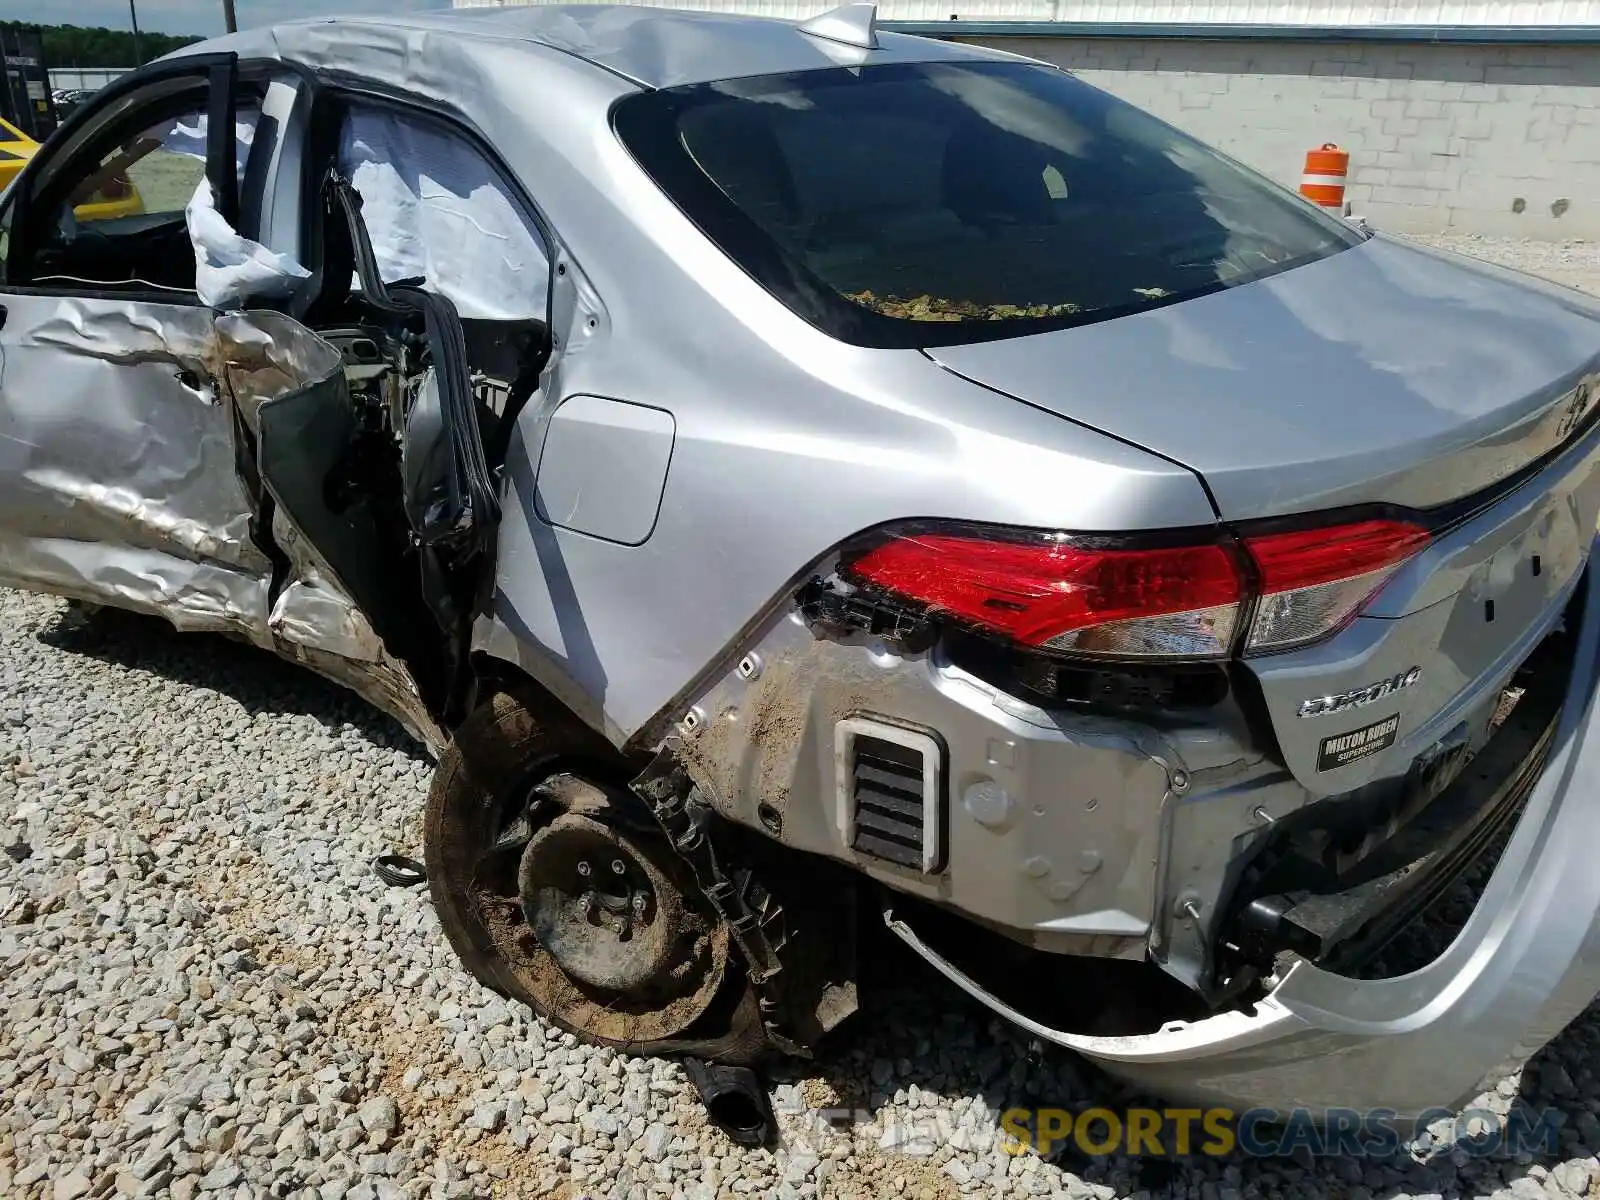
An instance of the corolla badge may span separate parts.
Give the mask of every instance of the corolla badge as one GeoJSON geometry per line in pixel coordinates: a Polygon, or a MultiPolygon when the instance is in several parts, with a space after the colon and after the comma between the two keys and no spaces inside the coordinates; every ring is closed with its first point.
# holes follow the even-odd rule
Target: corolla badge
{"type": "Polygon", "coordinates": [[[1335,714],[1368,705],[1417,683],[1422,674],[1420,666],[1413,667],[1392,677],[1338,694],[1311,698],[1302,701],[1298,711],[1299,718],[1307,718],[1335,714]]]}

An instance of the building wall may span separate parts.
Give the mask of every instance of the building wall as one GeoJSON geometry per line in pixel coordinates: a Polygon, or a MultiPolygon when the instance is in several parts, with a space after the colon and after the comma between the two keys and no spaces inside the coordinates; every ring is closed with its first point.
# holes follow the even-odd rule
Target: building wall
{"type": "Polygon", "coordinates": [[[53,90],[98,90],[133,68],[51,68],[48,72],[50,85],[53,90]]]}
{"type": "Polygon", "coordinates": [[[1485,45],[1122,38],[993,37],[970,39],[1068,67],[1085,80],[1145,108],[1286,184],[1298,186],[1305,150],[1332,140],[1351,152],[1349,199],[1354,210],[1386,229],[1420,232],[1455,231],[1551,238],[1600,236],[1600,46],[1485,45]]]}
{"type": "MultiPolygon", "coordinates": [[[[1351,151],[1349,202],[1378,226],[1411,233],[1452,231],[1555,239],[1600,237],[1600,0],[879,0],[879,20],[940,37],[954,36],[1054,62],[1197,135],[1287,185],[1298,186],[1306,150],[1331,141],[1351,151]],[[1045,37],[996,29],[1007,22],[1052,25],[1045,37]]],[[[665,6],[804,18],[843,0],[649,0],[665,6]]],[[[452,0],[457,7],[556,0],[452,0]]]]}
{"type": "MultiPolygon", "coordinates": [[[[944,21],[956,18],[972,22],[1003,21],[1213,23],[1330,27],[1335,26],[1592,26],[1600,23],[1600,0],[876,0],[880,22],[944,21]]],[[[829,8],[830,0],[650,0],[651,6],[749,14],[786,19],[805,19],[829,8]]],[[[456,9],[567,3],[573,0],[451,0],[456,9]]]]}

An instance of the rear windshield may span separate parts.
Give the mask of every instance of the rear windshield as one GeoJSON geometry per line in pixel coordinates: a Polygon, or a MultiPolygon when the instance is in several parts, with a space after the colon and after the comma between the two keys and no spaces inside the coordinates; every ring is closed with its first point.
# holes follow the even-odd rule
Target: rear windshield
{"type": "Polygon", "coordinates": [[[628,97],[613,112],[618,136],[661,188],[737,262],[804,318],[837,337],[860,345],[919,346],[973,341],[1097,321],[1240,284],[1330,255],[1362,239],[1351,228],[1163,123],[1051,67],[1023,63],[945,62],[820,70],[688,86],[628,97]]]}

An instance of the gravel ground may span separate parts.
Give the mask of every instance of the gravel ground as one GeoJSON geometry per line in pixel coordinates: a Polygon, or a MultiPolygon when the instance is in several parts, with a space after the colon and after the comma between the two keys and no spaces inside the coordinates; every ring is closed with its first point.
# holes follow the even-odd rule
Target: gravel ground
{"type": "MultiPolygon", "coordinates": [[[[1131,1097],[1071,1055],[1038,1049],[911,962],[869,992],[870,1005],[827,1059],[774,1082],[784,1137],[777,1151],[739,1151],[708,1126],[678,1067],[583,1047],[483,989],[456,967],[423,891],[385,889],[367,868],[373,855],[414,841],[431,764],[398,728],[334,687],[249,648],[112,613],[84,623],[58,601],[0,590],[0,849],[0,1198],[105,1196],[526,1197],[905,1196],[1167,1196],[1211,1200],[1263,1197],[1600,1196],[1600,1005],[1474,1104],[1501,1113],[1522,1104],[1559,1110],[1558,1154],[1480,1159],[1447,1142],[1378,1159],[1045,1159],[999,1151],[997,1118],[1009,1107],[1126,1103],[1131,1097]],[[836,1105],[858,1114],[831,1126],[818,1111],[836,1105]]],[[[1521,262],[1595,286],[1600,280],[1596,247],[1520,248],[1521,262]]],[[[1503,258],[1512,246],[1453,237],[1434,241],[1503,258]]]]}
{"type": "Polygon", "coordinates": [[[1569,286],[1600,295],[1600,242],[1588,241],[1545,242],[1503,237],[1488,237],[1464,234],[1446,234],[1427,236],[1413,236],[1412,240],[1440,248],[1485,259],[1499,264],[1546,277],[1569,286]]]}

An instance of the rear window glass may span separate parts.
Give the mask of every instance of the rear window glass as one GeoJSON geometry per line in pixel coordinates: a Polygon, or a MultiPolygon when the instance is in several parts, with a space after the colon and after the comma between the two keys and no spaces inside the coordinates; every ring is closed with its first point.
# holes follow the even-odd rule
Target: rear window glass
{"type": "Polygon", "coordinates": [[[822,70],[696,85],[632,96],[618,104],[613,119],[622,142],[676,203],[730,255],[799,314],[833,335],[863,345],[944,345],[1086,323],[1244,283],[1332,254],[1361,240],[1353,229],[1154,118],[1052,68],[1027,63],[922,63],[822,70]]]}

